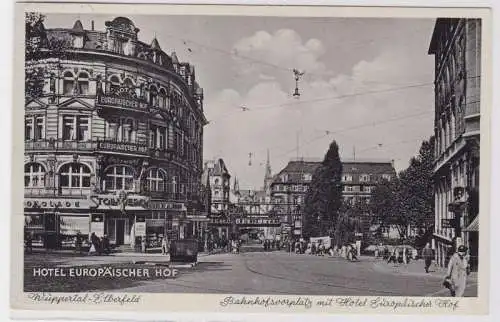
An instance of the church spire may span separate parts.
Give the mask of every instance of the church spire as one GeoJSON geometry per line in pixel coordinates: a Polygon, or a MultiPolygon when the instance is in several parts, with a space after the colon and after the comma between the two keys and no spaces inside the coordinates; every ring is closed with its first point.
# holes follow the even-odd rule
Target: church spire
{"type": "Polygon", "coordinates": [[[272,179],[272,174],[270,162],[270,153],[268,148],[267,150],[267,156],[265,173],[264,182],[264,190],[267,191],[270,187],[272,179]]]}

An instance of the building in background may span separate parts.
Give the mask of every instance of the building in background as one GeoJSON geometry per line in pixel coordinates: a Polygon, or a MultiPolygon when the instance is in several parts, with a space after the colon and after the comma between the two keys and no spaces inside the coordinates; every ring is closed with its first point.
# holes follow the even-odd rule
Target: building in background
{"type": "MultiPolygon", "coordinates": [[[[271,185],[271,199],[274,206],[273,212],[280,216],[282,223],[282,228],[285,233],[295,239],[302,236],[303,216],[303,211],[306,195],[312,180],[315,172],[321,164],[321,160],[317,159],[307,159],[301,158],[289,162],[275,177],[271,185]]],[[[343,198],[346,203],[353,205],[358,202],[369,203],[372,192],[376,186],[382,179],[389,180],[393,179],[396,175],[392,161],[360,160],[345,160],[341,162],[343,166],[342,181],[343,188],[342,192],[343,198]]]]}
{"type": "Polygon", "coordinates": [[[481,19],[457,19],[439,18],[436,22],[428,53],[435,56],[435,117],[434,121],[435,149],[434,189],[435,193],[435,220],[434,243],[438,265],[445,265],[449,256],[459,244],[464,244],[469,247],[473,265],[477,264],[478,248],[479,209],[478,204],[479,197],[480,97],[481,65],[481,19]]]}
{"type": "Polygon", "coordinates": [[[232,216],[234,210],[231,206],[230,197],[230,182],[231,176],[222,158],[215,160],[204,161],[204,175],[207,179],[210,190],[210,214],[209,212],[210,221],[209,225],[213,235],[222,238],[229,238],[233,227],[232,216]]]}
{"type": "Polygon", "coordinates": [[[168,54],[162,50],[156,38],[149,43],[141,42],[138,37],[139,30],[129,18],[119,17],[105,23],[105,31],[94,30],[93,21],[89,30],[78,19],[71,28],[46,29],[40,20],[26,29],[25,161],[24,200],[25,230],[35,235],[36,240],[48,247],[62,246],[71,242],[76,234],[88,235],[93,232],[100,236],[107,234],[112,244],[136,244],[139,237],[146,237],[151,245],[158,244],[160,238],[166,235],[175,238],[201,237],[206,224],[200,204],[203,140],[203,126],[207,124],[203,110],[203,91],[196,81],[194,67],[188,63],[180,62],[174,52],[168,54]]]}

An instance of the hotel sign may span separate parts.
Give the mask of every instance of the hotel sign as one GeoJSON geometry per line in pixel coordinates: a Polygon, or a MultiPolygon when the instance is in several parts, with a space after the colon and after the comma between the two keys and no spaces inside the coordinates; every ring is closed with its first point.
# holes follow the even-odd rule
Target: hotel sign
{"type": "Polygon", "coordinates": [[[187,211],[186,205],[183,203],[166,202],[162,201],[151,201],[150,204],[150,209],[153,210],[166,210],[183,211],[187,211]]]}
{"type": "Polygon", "coordinates": [[[148,149],[149,150],[147,146],[142,146],[133,144],[114,142],[98,142],[98,149],[103,150],[118,152],[142,153],[144,154],[148,153],[148,149]]]}
{"type": "Polygon", "coordinates": [[[35,208],[58,209],[75,209],[73,208],[82,209],[89,209],[89,204],[88,200],[84,199],[66,199],[58,198],[60,199],[36,198],[24,198],[24,208],[35,208]]]}
{"type": "Polygon", "coordinates": [[[125,108],[141,110],[147,110],[148,105],[144,102],[134,99],[119,97],[103,95],[99,95],[97,99],[97,103],[100,105],[111,106],[121,108],[125,108]]]}
{"type": "Polygon", "coordinates": [[[137,195],[128,195],[124,201],[118,196],[114,194],[105,194],[103,195],[96,195],[90,196],[91,207],[99,209],[117,210],[121,210],[124,202],[124,210],[144,210],[149,209],[149,197],[137,195]]]}

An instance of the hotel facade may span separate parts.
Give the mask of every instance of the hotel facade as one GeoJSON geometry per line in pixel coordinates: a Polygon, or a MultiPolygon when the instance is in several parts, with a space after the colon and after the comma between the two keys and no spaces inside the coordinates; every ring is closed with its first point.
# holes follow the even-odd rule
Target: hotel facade
{"type": "Polygon", "coordinates": [[[207,124],[203,110],[203,90],[196,82],[194,66],[179,61],[174,51],[169,55],[162,50],[155,37],[149,45],[138,39],[139,30],[129,18],[119,17],[105,23],[105,31],[94,30],[94,21],[88,31],[78,19],[72,28],[46,29],[40,20],[26,27],[26,98],[25,103],[24,200],[25,232],[34,235],[34,242],[49,247],[61,247],[71,242],[77,233],[86,236],[93,233],[99,236],[106,234],[113,245],[135,245],[139,237],[147,239],[149,246],[156,246],[165,235],[171,238],[204,238],[207,221],[200,182],[202,173],[203,126],[207,124]]]}
{"type": "Polygon", "coordinates": [[[477,268],[478,256],[479,206],[480,117],[481,48],[481,19],[449,19],[441,18],[436,21],[428,53],[435,56],[435,117],[434,121],[435,151],[434,185],[435,197],[435,224],[433,245],[436,251],[436,258],[439,265],[444,266],[456,247],[463,244],[468,247],[473,268],[477,268]]]}

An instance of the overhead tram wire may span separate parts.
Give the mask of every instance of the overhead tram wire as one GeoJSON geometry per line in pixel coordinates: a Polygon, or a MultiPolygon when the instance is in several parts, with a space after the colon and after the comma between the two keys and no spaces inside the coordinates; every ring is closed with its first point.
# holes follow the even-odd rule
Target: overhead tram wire
{"type": "MultiPolygon", "coordinates": [[[[381,125],[379,124],[384,124],[415,117],[422,116],[429,114],[434,113],[434,110],[430,110],[423,112],[405,116],[386,120],[382,121],[376,122],[365,123],[350,127],[334,131],[325,130],[325,134],[315,137],[305,142],[299,146],[299,148],[324,138],[332,135],[350,131],[367,127],[371,127],[381,125]]],[[[275,156],[278,158],[289,154],[295,152],[297,148],[295,148],[275,156]]]]}
{"type": "MultiPolygon", "coordinates": [[[[246,109],[241,111],[228,113],[230,115],[224,115],[223,118],[238,114],[250,112],[255,112],[262,111],[274,108],[287,107],[285,106],[306,104],[308,103],[325,101],[332,100],[340,100],[346,98],[356,97],[360,96],[367,95],[382,93],[393,92],[407,89],[423,87],[433,85],[433,83],[421,83],[419,84],[415,84],[385,89],[361,92],[334,96],[325,97],[307,100],[296,101],[285,103],[270,105],[265,105],[261,107],[246,107],[246,109]]],[[[213,120],[209,120],[209,122],[216,122],[219,120],[215,119],[213,120]]],[[[241,107],[235,106],[233,108],[239,108],[241,107]]]]}

